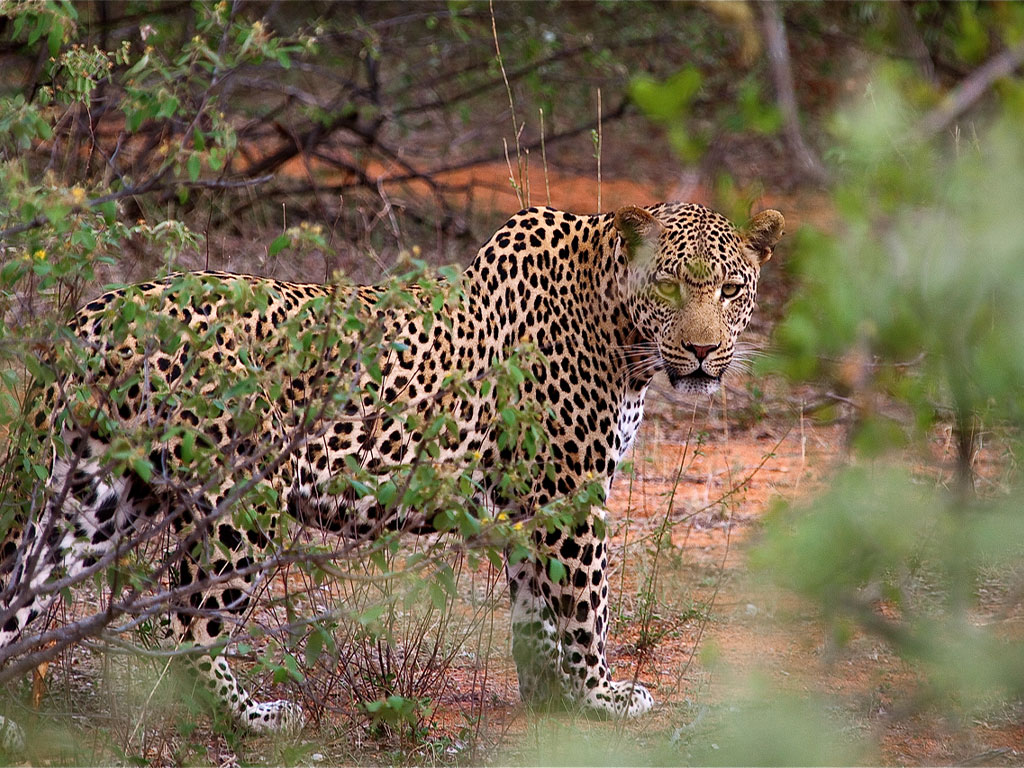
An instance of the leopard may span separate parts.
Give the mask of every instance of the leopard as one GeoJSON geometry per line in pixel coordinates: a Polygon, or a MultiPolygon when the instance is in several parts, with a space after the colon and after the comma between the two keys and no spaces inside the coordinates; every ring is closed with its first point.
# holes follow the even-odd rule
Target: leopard
{"type": "MultiPolygon", "coordinates": [[[[511,602],[511,645],[522,702],[539,708],[555,702],[606,718],[638,717],[655,707],[652,693],[636,679],[614,680],[609,662],[609,547],[607,501],[617,468],[634,445],[652,380],[663,373],[675,392],[712,396],[735,360],[738,337],[751,320],[762,266],[770,259],[785,229],[782,213],[765,209],[740,226],[700,203],[668,202],[587,215],[534,206],[515,214],[481,246],[470,264],[458,276],[459,298],[440,307],[441,322],[417,308],[380,306],[379,287],[307,283],[212,271],[195,272],[189,291],[169,276],[111,290],[82,306],[68,327],[73,339],[93,352],[92,367],[48,386],[47,406],[34,421],[52,440],[48,501],[5,548],[7,584],[0,607],[0,654],[58,599],[40,588],[14,598],[11,584],[37,587],[94,572],[115,560],[141,526],[164,522],[169,547],[183,546],[181,564],[168,577],[182,599],[170,610],[171,643],[206,650],[223,647],[258,594],[256,561],[275,552],[275,535],[288,521],[353,537],[372,537],[389,528],[429,534],[438,530],[435,519],[340,492],[336,481],[353,467],[398,466],[422,457],[423,432],[387,416],[385,408],[397,402],[428,415],[445,408],[457,424],[457,435],[429,458],[437,464],[478,456],[479,490],[496,509],[513,506],[487,474],[519,446],[498,445],[496,388],[480,387],[461,399],[444,392],[454,370],[468,380],[483,380],[528,341],[540,359],[517,384],[519,400],[537,407],[551,470],[534,477],[512,512],[521,518],[596,481],[600,497],[571,525],[534,531],[536,546],[548,556],[504,561],[511,602]],[[317,353],[292,360],[275,392],[264,392],[245,430],[231,413],[201,416],[153,396],[200,371],[245,371],[274,363],[268,350],[290,355],[296,329],[322,335],[323,305],[340,301],[367,307],[390,346],[374,374],[376,397],[352,396],[342,412],[311,411],[309,405],[346,365],[363,387],[370,382],[348,350],[349,331],[320,339],[317,353]],[[230,464],[194,492],[189,505],[167,503],[171,483],[159,483],[182,464],[187,430],[165,429],[164,444],[150,456],[156,475],[145,477],[130,464],[103,462],[117,436],[117,422],[191,427],[230,464]],[[213,341],[198,353],[186,340],[167,345],[142,337],[125,308],[144,298],[191,333],[213,341]],[[85,389],[114,426],[106,431],[69,417],[71,392],[85,389]],[[244,512],[261,521],[257,529],[238,525],[237,490],[244,481],[267,487],[244,512]],[[104,384],[133,381],[118,402],[99,403],[104,384]],[[244,313],[225,296],[262,296],[244,313]],[[196,541],[214,542],[214,557],[196,555],[196,541]],[[305,424],[304,439],[287,441],[296,424],[305,424]],[[188,593],[188,585],[203,582],[203,591],[188,593]]],[[[243,730],[293,733],[304,725],[303,708],[290,700],[260,701],[243,686],[223,652],[188,656],[216,701],[243,730]]],[[[3,721],[6,744],[23,737],[14,720],[3,721]]]]}

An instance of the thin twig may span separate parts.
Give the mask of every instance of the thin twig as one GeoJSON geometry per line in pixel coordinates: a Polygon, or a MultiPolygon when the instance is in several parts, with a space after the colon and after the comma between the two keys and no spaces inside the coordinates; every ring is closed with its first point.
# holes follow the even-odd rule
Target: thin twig
{"type": "MultiPolygon", "coordinates": [[[[469,100],[503,84],[502,78],[495,78],[443,97],[395,109],[392,116],[401,117],[435,109],[451,109],[453,104],[469,100]]],[[[561,49],[547,56],[532,61],[519,67],[506,70],[507,83],[515,82],[551,64],[569,59],[581,54],[595,51],[595,43],[587,43],[573,47],[561,49]]],[[[447,80],[463,76],[468,73],[487,66],[491,61],[486,60],[453,70],[425,83],[417,83],[391,94],[400,101],[408,93],[416,94],[433,89],[447,80]]],[[[673,39],[671,35],[655,34],[616,42],[605,47],[610,51],[619,51],[650,46],[662,46],[670,44],[673,39]]]]}
{"type": "Polygon", "coordinates": [[[547,205],[551,206],[551,196],[550,192],[548,166],[546,157],[545,134],[544,111],[542,107],[539,108],[540,130],[540,141],[545,187],[547,205]]]}
{"type": "MultiPolygon", "coordinates": [[[[518,173],[513,182],[519,200],[520,206],[525,207],[527,202],[523,194],[523,184],[524,186],[522,152],[520,142],[520,127],[517,122],[513,96],[510,85],[504,66],[499,43],[493,6],[493,0],[489,0],[489,5],[493,38],[495,47],[496,58],[501,72],[509,102],[514,135],[515,139],[518,173]]],[[[504,150],[508,158],[507,144],[504,150]]]]}
{"type": "Polygon", "coordinates": [[[597,165],[597,213],[603,211],[602,202],[602,159],[603,135],[601,115],[602,105],[602,93],[600,88],[597,88],[597,131],[595,145],[595,150],[597,165]]]}

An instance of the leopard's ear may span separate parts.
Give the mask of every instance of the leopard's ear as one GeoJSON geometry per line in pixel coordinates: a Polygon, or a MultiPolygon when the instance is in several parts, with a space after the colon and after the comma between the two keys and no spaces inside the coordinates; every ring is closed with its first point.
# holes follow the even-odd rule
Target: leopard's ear
{"type": "Polygon", "coordinates": [[[773,209],[768,209],[755,215],[740,232],[742,238],[754,253],[758,264],[763,264],[771,258],[774,248],[784,234],[785,220],[781,213],[773,209]]]}
{"type": "Polygon", "coordinates": [[[663,226],[652,214],[642,208],[635,206],[625,206],[616,211],[614,218],[614,226],[626,245],[628,259],[632,262],[638,259],[645,260],[651,257],[657,250],[658,242],[663,226]]]}

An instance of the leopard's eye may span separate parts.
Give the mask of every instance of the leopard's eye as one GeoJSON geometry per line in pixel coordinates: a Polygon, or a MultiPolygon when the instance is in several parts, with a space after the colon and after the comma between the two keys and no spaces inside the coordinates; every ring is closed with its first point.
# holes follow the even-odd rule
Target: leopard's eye
{"type": "Polygon", "coordinates": [[[657,296],[667,302],[674,304],[682,304],[681,286],[678,282],[670,281],[659,281],[654,284],[654,290],[657,296]]]}
{"type": "Polygon", "coordinates": [[[721,289],[721,297],[724,299],[731,299],[738,295],[743,286],[741,283],[724,283],[721,289]]]}

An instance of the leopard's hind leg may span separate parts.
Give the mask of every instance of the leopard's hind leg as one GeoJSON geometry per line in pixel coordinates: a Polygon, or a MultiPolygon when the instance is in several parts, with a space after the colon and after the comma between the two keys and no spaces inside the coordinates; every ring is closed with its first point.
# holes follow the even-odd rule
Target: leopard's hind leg
{"type": "MultiPolygon", "coordinates": [[[[56,603],[62,585],[69,586],[84,578],[90,569],[101,569],[116,558],[118,546],[140,513],[135,497],[139,495],[139,487],[131,475],[117,476],[104,471],[94,456],[101,455],[92,449],[92,438],[79,438],[71,444],[75,447],[70,457],[54,455],[41,514],[27,523],[19,538],[11,542],[11,551],[5,553],[6,580],[0,593],[0,649],[8,647],[19,640],[30,623],[48,611],[56,603]]],[[[0,721],[0,745],[9,751],[20,751],[23,744],[21,729],[8,718],[0,721]]]]}
{"type": "MultiPolygon", "coordinates": [[[[205,522],[200,518],[194,524],[206,532],[184,556],[173,573],[172,588],[183,589],[189,593],[172,607],[172,633],[179,642],[210,648],[222,647],[248,610],[259,568],[250,538],[240,531],[228,514],[205,522]]],[[[237,680],[227,659],[222,655],[189,656],[191,665],[214,698],[241,727],[257,732],[294,732],[302,728],[305,718],[299,705],[284,699],[266,702],[256,701],[237,680]]],[[[253,535],[264,548],[270,544],[269,537],[260,532],[253,535]]],[[[208,498],[202,507],[210,512],[214,509],[214,498],[208,498]]],[[[227,490],[221,489],[221,499],[227,490]]]]}
{"type": "MultiPolygon", "coordinates": [[[[160,506],[151,489],[134,475],[113,476],[88,457],[104,454],[86,449],[71,459],[56,456],[47,488],[47,501],[40,516],[26,525],[16,549],[8,562],[9,575],[0,596],[0,649],[17,641],[30,623],[53,606],[60,593],[56,583],[75,584],[88,569],[101,569],[113,561],[137,534],[144,538],[145,526],[159,521],[151,516],[160,506]]],[[[225,658],[202,656],[190,658],[201,680],[241,726],[256,731],[296,730],[304,723],[301,708],[287,701],[257,702],[238,684],[225,658]]],[[[212,614],[215,609],[238,615],[248,604],[247,580],[237,576],[192,594],[199,595],[199,612],[208,617],[196,622],[195,598],[187,597],[182,604],[172,607],[172,639],[211,646],[221,640],[223,621],[212,614]]],[[[22,729],[12,720],[0,717],[0,747],[9,752],[21,752],[24,744],[22,729]]],[[[184,573],[197,582],[202,570],[189,554],[184,554],[180,568],[172,569],[171,587],[180,586],[184,573]]],[[[233,538],[236,550],[243,545],[233,538]]],[[[212,525],[219,536],[219,525],[212,525]]]]}

